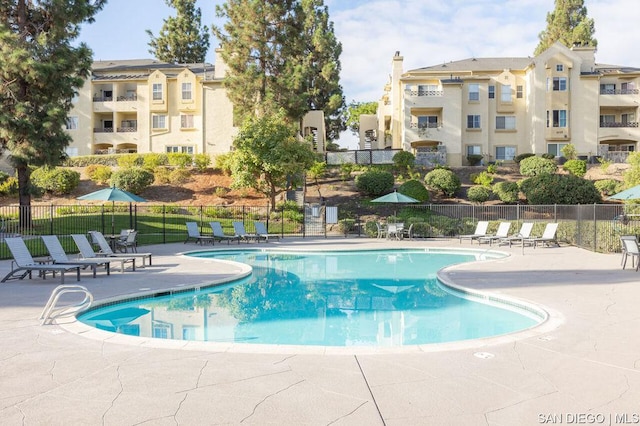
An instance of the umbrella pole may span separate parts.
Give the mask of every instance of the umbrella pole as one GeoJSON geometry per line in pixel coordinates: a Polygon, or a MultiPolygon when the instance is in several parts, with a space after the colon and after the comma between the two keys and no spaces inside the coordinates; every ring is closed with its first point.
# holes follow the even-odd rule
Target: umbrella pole
{"type": "Polygon", "coordinates": [[[115,201],[113,201],[112,204],[112,230],[111,235],[115,235],[115,201]]]}

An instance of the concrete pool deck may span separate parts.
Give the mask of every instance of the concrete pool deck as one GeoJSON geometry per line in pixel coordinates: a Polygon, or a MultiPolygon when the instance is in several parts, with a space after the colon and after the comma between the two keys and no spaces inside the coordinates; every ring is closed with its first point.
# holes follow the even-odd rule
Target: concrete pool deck
{"type": "MultiPolygon", "coordinates": [[[[84,332],[69,318],[61,318],[59,324],[41,326],[38,317],[59,279],[10,281],[0,285],[0,424],[7,425],[125,425],[142,424],[167,425],[234,424],[463,425],[612,424],[640,424],[640,274],[629,266],[622,271],[619,254],[598,254],[572,247],[525,249],[493,246],[512,255],[503,259],[458,265],[443,272],[443,278],[464,287],[483,290],[539,304],[552,314],[549,322],[535,329],[497,339],[483,339],[458,345],[431,345],[406,351],[381,351],[377,353],[297,349],[266,352],[226,349],[205,344],[186,347],[183,341],[163,341],[147,344],[139,338],[105,338],[105,332],[84,332]]],[[[237,266],[175,255],[202,247],[191,244],[167,244],[140,248],[154,253],[153,266],[122,274],[116,271],[107,278],[100,270],[95,280],[85,271],[79,284],[70,274],[65,283],[86,286],[98,301],[154,290],[209,283],[241,272],[237,266]]],[[[243,247],[307,247],[311,249],[421,247],[478,248],[477,244],[452,240],[396,241],[333,238],[299,240],[286,238],[280,242],[239,245],[243,247]]],[[[10,270],[10,261],[1,261],[0,272],[3,276],[10,270]]],[[[235,245],[216,244],[215,248],[239,247],[235,245]]]]}

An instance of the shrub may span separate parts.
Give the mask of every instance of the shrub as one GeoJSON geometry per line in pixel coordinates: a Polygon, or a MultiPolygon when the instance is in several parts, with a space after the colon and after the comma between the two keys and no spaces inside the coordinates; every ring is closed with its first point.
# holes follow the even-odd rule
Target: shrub
{"type": "Polygon", "coordinates": [[[192,156],[186,153],[177,153],[168,153],[167,156],[169,165],[174,166],[180,168],[185,168],[191,165],[193,161],[192,156]]]}
{"type": "Polygon", "coordinates": [[[498,174],[498,165],[496,164],[489,164],[487,167],[487,173],[492,174],[498,174]]]}
{"type": "Polygon", "coordinates": [[[403,171],[411,169],[415,166],[415,156],[411,152],[405,151],[399,151],[393,156],[392,161],[393,159],[394,168],[399,171],[403,171]]]}
{"type": "Polygon", "coordinates": [[[292,200],[285,200],[276,203],[276,209],[279,210],[283,210],[281,211],[287,210],[300,211],[301,207],[298,205],[296,201],[292,200]]]}
{"type": "Polygon", "coordinates": [[[520,173],[525,176],[536,176],[542,174],[551,174],[556,173],[557,169],[557,165],[554,161],[540,157],[535,156],[531,156],[524,159],[520,162],[520,173]]]}
{"type": "Polygon", "coordinates": [[[340,176],[342,180],[342,181],[346,181],[350,179],[352,171],[354,171],[355,165],[351,163],[344,163],[340,165],[340,176]]]}
{"type": "Polygon", "coordinates": [[[155,171],[158,167],[163,166],[168,164],[168,159],[166,154],[154,153],[143,154],[143,162],[142,166],[146,169],[151,171],[155,171]]]}
{"type": "Polygon", "coordinates": [[[551,153],[543,153],[541,156],[541,157],[546,159],[553,160],[555,157],[555,155],[551,153]]]}
{"type": "Polygon", "coordinates": [[[572,144],[567,144],[561,148],[561,152],[563,156],[564,157],[568,160],[572,160],[577,158],[577,151],[574,145],[572,144]]]}
{"type": "Polygon", "coordinates": [[[544,173],[524,180],[521,185],[521,189],[530,204],[591,204],[603,202],[601,196],[593,182],[573,175],[548,174],[544,173]]]}
{"type": "Polygon", "coordinates": [[[137,167],[135,168],[129,168],[117,171],[112,174],[111,183],[121,189],[137,194],[141,193],[141,192],[154,182],[154,174],[142,168],[137,167]]]}
{"type": "Polygon", "coordinates": [[[513,182],[509,182],[503,181],[504,182],[499,182],[493,185],[493,193],[504,203],[510,204],[518,202],[519,187],[517,183],[513,182]]]}
{"type": "Polygon", "coordinates": [[[393,173],[374,169],[365,172],[357,176],[355,181],[357,189],[365,194],[374,196],[381,195],[390,191],[393,189],[394,181],[393,173]]]}
{"type": "Polygon", "coordinates": [[[120,154],[117,158],[117,165],[122,168],[129,168],[138,167],[143,164],[142,156],[133,153],[131,154],[120,154]]]}
{"type": "Polygon", "coordinates": [[[570,159],[562,165],[563,170],[567,171],[572,174],[579,177],[583,177],[586,173],[587,169],[587,162],[583,160],[570,159]]]}
{"type": "Polygon", "coordinates": [[[398,189],[398,192],[416,199],[421,202],[428,202],[430,198],[428,190],[425,187],[419,180],[411,179],[402,184],[398,189]]]}
{"type": "Polygon", "coordinates": [[[607,173],[609,168],[613,163],[613,161],[605,159],[606,158],[601,157],[597,157],[597,159],[600,164],[600,169],[605,173],[607,173]]]}
{"type": "Polygon", "coordinates": [[[58,195],[68,194],[76,188],[80,181],[80,173],[70,169],[62,168],[56,168],[42,167],[34,170],[31,174],[31,184],[42,191],[58,195]]]}
{"type": "Polygon", "coordinates": [[[229,189],[224,187],[216,187],[214,191],[214,194],[218,197],[223,198],[227,196],[229,192],[229,189]]]}
{"type": "Polygon", "coordinates": [[[448,196],[453,196],[454,193],[460,189],[461,185],[459,177],[451,170],[444,168],[437,168],[429,172],[425,177],[425,183],[428,188],[439,191],[448,196]]]}
{"type": "Polygon", "coordinates": [[[205,171],[207,168],[211,163],[211,158],[208,154],[200,153],[199,154],[195,154],[193,158],[193,161],[197,170],[201,172],[205,171]]]}
{"type": "Polygon", "coordinates": [[[471,201],[477,203],[481,203],[485,202],[489,200],[491,195],[491,190],[487,186],[479,185],[470,187],[467,191],[467,198],[471,201]]]}
{"type": "Polygon", "coordinates": [[[347,235],[351,229],[355,226],[355,220],[353,219],[343,219],[339,220],[339,227],[340,231],[344,234],[347,235]]]}
{"type": "Polygon", "coordinates": [[[490,187],[493,182],[494,178],[492,175],[485,171],[476,174],[472,174],[471,176],[473,183],[487,187],[490,187]]]}
{"type": "Polygon", "coordinates": [[[181,168],[180,168],[172,170],[169,174],[170,183],[171,182],[175,184],[182,184],[190,181],[191,179],[191,174],[187,169],[181,168]]]}
{"type": "Polygon", "coordinates": [[[596,189],[603,195],[609,196],[618,193],[622,188],[622,182],[612,179],[605,179],[603,180],[599,180],[594,182],[596,189]]]}
{"type": "Polygon", "coordinates": [[[477,154],[467,155],[467,161],[470,166],[475,166],[479,165],[483,158],[483,156],[477,154]]]}
{"type": "Polygon", "coordinates": [[[524,154],[520,154],[514,157],[514,161],[516,164],[520,164],[521,161],[527,158],[535,156],[535,154],[531,153],[522,153],[524,154]]]}
{"type": "Polygon", "coordinates": [[[233,153],[226,153],[224,154],[220,154],[215,157],[215,168],[220,169],[225,175],[229,176],[231,173],[232,159],[233,153]]]}
{"type": "Polygon", "coordinates": [[[103,185],[108,183],[111,177],[112,173],[111,167],[104,165],[97,164],[93,164],[85,167],[85,173],[89,178],[91,180],[99,184],[103,185]]]}
{"type": "Polygon", "coordinates": [[[0,184],[0,195],[7,196],[13,196],[18,194],[18,182],[17,178],[13,177],[6,177],[0,184]]]}
{"type": "Polygon", "coordinates": [[[302,223],[304,219],[304,215],[302,212],[291,210],[284,210],[282,213],[282,217],[293,222],[302,223]]]}
{"type": "Polygon", "coordinates": [[[154,178],[154,183],[159,185],[168,184],[171,182],[170,176],[171,172],[171,171],[168,167],[160,166],[153,170],[154,178]]]}

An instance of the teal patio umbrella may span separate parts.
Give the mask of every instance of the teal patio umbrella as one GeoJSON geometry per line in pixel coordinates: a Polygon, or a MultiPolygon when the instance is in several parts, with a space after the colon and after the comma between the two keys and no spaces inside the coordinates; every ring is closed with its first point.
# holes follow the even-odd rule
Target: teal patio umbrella
{"type": "Polygon", "coordinates": [[[111,201],[113,205],[112,214],[112,234],[115,234],[115,202],[129,202],[130,208],[130,227],[132,227],[132,211],[131,204],[135,202],[146,202],[145,199],[125,190],[120,189],[114,186],[103,189],[86,194],[77,198],[78,200],[97,201],[111,201]]]}
{"type": "Polygon", "coordinates": [[[637,186],[632,187],[613,195],[607,198],[618,200],[631,200],[640,199],[640,185],[635,185],[637,186]]]}
{"type": "MultiPolygon", "coordinates": [[[[376,203],[385,203],[400,204],[415,203],[419,203],[419,201],[411,197],[405,195],[394,190],[394,192],[384,195],[375,199],[371,200],[371,202],[376,203]]],[[[397,216],[396,212],[394,210],[394,216],[397,216]]]]}

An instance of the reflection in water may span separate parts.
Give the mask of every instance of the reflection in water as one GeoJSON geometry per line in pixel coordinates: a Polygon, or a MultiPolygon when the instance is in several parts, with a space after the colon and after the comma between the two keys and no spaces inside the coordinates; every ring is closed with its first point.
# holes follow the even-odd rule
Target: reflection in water
{"type": "Polygon", "coordinates": [[[348,253],[298,255],[256,252],[242,253],[234,252],[223,257],[252,264],[255,271],[251,276],[232,284],[203,291],[115,306],[90,312],[80,320],[106,330],[159,338],[206,341],[337,346],[367,345],[394,346],[452,341],[501,334],[533,326],[538,320],[511,310],[501,309],[454,296],[443,290],[435,278],[435,271],[446,265],[471,260],[471,256],[438,255],[421,252],[361,252],[358,257],[348,253]]]}

